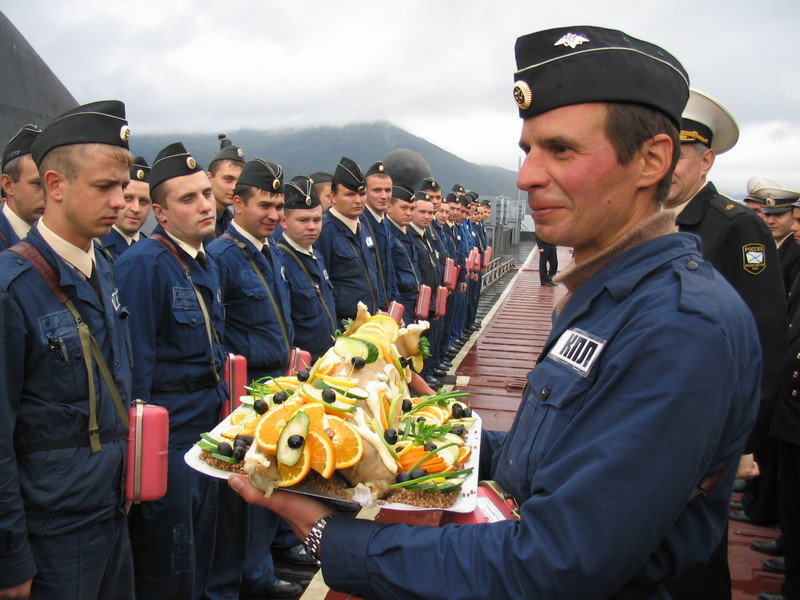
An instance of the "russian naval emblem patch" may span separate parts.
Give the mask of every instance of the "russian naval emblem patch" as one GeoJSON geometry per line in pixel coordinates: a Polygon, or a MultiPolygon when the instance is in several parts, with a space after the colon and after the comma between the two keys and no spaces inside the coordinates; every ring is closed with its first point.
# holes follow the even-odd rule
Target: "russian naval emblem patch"
{"type": "Polygon", "coordinates": [[[743,257],[743,267],[745,271],[751,274],[756,275],[762,272],[766,268],[765,247],[763,244],[747,244],[742,247],[743,257]]]}

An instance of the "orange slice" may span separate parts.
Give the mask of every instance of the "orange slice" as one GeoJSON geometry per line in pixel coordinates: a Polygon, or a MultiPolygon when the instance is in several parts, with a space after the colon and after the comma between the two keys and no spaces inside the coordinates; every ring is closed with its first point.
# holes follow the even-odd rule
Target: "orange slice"
{"type": "Polygon", "coordinates": [[[246,421],[257,416],[255,412],[251,410],[237,410],[232,413],[230,417],[230,425],[243,425],[245,421],[246,421]]]}
{"type": "Polygon", "coordinates": [[[311,454],[306,447],[302,453],[300,458],[296,464],[292,466],[288,466],[280,462],[276,462],[281,479],[278,483],[278,487],[288,487],[296,484],[302,481],[310,472],[312,463],[311,454]]]}
{"type": "Polygon", "coordinates": [[[399,330],[400,328],[397,322],[391,317],[387,315],[378,314],[369,318],[367,322],[369,324],[376,324],[388,334],[391,339],[396,339],[399,335],[399,330]]]}
{"type": "Polygon", "coordinates": [[[310,425],[306,441],[305,452],[310,453],[311,459],[311,468],[325,478],[330,478],[333,474],[336,466],[335,455],[335,448],[331,439],[320,429],[310,425]]]}
{"type": "Polygon", "coordinates": [[[299,409],[300,411],[305,412],[309,415],[310,422],[310,426],[323,430],[324,428],[323,418],[325,414],[325,409],[323,405],[317,402],[313,402],[311,403],[302,405],[299,409]]]}
{"type": "Polygon", "coordinates": [[[334,431],[333,443],[335,450],[335,468],[338,469],[348,468],[354,465],[361,459],[364,450],[362,438],[354,426],[345,420],[335,417],[329,416],[328,419],[330,428],[334,431]]]}
{"type": "Polygon", "coordinates": [[[456,465],[460,465],[466,462],[471,455],[472,449],[469,445],[464,445],[459,448],[458,461],[457,459],[456,465]]]}
{"type": "Polygon", "coordinates": [[[277,444],[281,431],[302,405],[302,400],[298,399],[285,402],[272,409],[263,415],[256,426],[254,433],[255,440],[262,451],[275,454],[277,448],[277,444]]]}

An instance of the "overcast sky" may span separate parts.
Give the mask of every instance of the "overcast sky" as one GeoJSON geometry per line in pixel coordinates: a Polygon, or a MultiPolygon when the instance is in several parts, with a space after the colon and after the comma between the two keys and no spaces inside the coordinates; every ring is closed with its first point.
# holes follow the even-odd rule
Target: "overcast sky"
{"type": "Polygon", "coordinates": [[[512,96],[515,38],[522,34],[558,26],[592,24],[615,28],[663,46],[682,61],[694,86],[721,100],[737,118],[741,131],[738,146],[718,159],[711,176],[719,188],[740,199],[752,175],[769,176],[785,186],[800,190],[800,1],[791,0],[675,0],[659,2],[620,0],[505,1],[435,0],[383,1],[273,0],[142,0],[131,2],[80,0],[0,0],[0,7],[80,103],[113,97],[125,101],[134,133],[228,132],[240,128],[269,129],[386,120],[471,161],[516,170],[520,154],[517,148],[520,123],[512,96]]]}

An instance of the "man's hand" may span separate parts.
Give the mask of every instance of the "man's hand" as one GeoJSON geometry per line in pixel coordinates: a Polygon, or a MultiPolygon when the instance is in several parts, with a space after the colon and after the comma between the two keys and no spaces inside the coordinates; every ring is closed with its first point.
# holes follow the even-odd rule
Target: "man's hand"
{"type": "Polygon", "coordinates": [[[458,291],[459,293],[463,293],[466,292],[467,288],[467,284],[466,282],[462,282],[459,284],[458,291]]]}
{"type": "Polygon", "coordinates": [[[0,590],[0,600],[27,600],[30,595],[32,580],[29,580],[17,586],[0,590]]]}
{"type": "Polygon", "coordinates": [[[305,540],[313,525],[320,519],[330,515],[334,512],[324,504],[308,496],[282,491],[275,491],[269,497],[265,497],[264,492],[254,487],[248,478],[234,473],[228,480],[228,485],[249,503],[267,508],[284,518],[301,541],[305,540]]]}
{"type": "Polygon", "coordinates": [[[757,463],[754,460],[753,454],[742,455],[741,457],[736,477],[743,479],[751,479],[760,475],[760,470],[757,463]]]}

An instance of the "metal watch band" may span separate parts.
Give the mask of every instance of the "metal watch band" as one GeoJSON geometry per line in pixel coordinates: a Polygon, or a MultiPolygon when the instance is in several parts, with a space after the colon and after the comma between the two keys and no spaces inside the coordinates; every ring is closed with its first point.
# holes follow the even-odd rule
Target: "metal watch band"
{"type": "Polygon", "coordinates": [[[327,517],[324,517],[315,522],[304,541],[303,544],[307,552],[314,560],[318,566],[321,566],[319,552],[323,530],[327,524],[327,517]]]}

